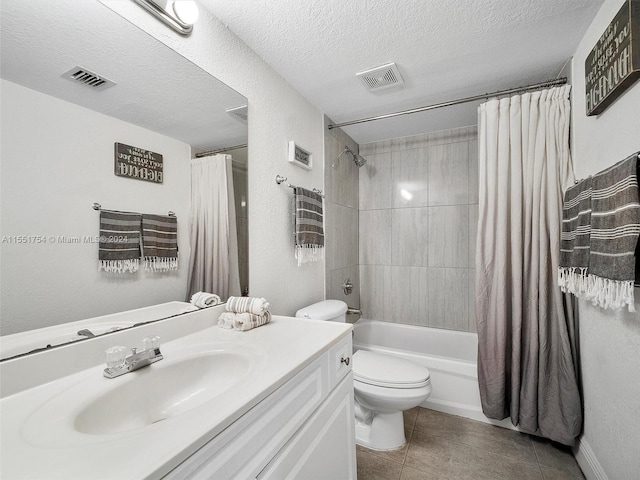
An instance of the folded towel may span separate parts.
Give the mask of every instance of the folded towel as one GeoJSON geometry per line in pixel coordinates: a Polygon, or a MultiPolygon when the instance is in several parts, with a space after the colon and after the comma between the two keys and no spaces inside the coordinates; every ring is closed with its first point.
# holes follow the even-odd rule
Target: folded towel
{"type": "Polygon", "coordinates": [[[264,315],[257,315],[249,313],[241,313],[235,314],[235,318],[233,324],[234,329],[241,331],[246,331],[266,324],[270,322],[271,318],[271,313],[267,311],[264,315]]]}
{"type": "Polygon", "coordinates": [[[236,314],[232,312],[223,312],[219,318],[218,323],[218,325],[222,328],[229,329],[233,329],[234,327],[234,321],[237,314],[236,314]]]}
{"type": "Polygon", "coordinates": [[[265,298],[247,297],[234,297],[232,296],[227,299],[226,308],[227,311],[235,313],[251,313],[257,315],[263,315],[268,311],[269,303],[265,298]]]}
{"type": "Polygon", "coordinates": [[[215,294],[203,292],[198,292],[193,294],[190,300],[192,304],[199,308],[204,308],[214,306],[222,303],[220,297],[215,294]]]}
{"type": "Polygon", "coordinates": [[[315,192],[299,187],[294,187],[295,205],[295,257],[298,261],[298,266],[306,263],[320,260],[324,258],[323,204],[321,195],[315,192]]]}
{"type": "Polygon", "coordinates": [[[593,303],[604,308],[619,308],[627,306],[630,312],[634,312],[634,285],[636,260],[635,253],[640,235],[640,207],[637,172],[638,162],[638,152],[592,178],[592,198],[590,260],[589,265],[589,296],[593,303]]]}
{"type": "Polygon", "coordinates": [[[218,322],[219,327],[227,329],[234,329],[240,331],[246,331],[266,324],[271,321],[271,313],[267,311],[262,315],[257,315],[246,312],[242,313],[224,312],[220,315],[218,322]]]}
{"type": "Polygon", "coordinates": [[[588,291],[588,271],[590,254],[592,180],[591,176],[566,190],[564,198],[558,283],[562,291],[571,293],[577,296],[582,296],[588,291]]]}
{"type": "Polygon", "coordinates": [[[178,266],[177,223],[177,217],[160,215],[142,214],[142,253],[145,260],[145,270],[162,271],[177,270],[178,266]]]}
{"type": "Polygon", "coordinates": [[[98,254],[98,270],[115,273],[135,272],[139,269],[141,215],[133,213],[124,213],[105,210],[100,210],[100,238],[98,254]]]}

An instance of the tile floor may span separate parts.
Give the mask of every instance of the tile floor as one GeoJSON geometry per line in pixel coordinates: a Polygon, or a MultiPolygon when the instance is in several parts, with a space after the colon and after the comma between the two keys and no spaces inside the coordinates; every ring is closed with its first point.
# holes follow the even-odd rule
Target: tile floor
{"type": "Polygon", "coordinates": [[[358,480],[527,480],[585,480],[584,476],[569,449],[540,438],[479,422],[418,407],[404,414],[407,445],[397,450],[380,453],[357,445],[357,468],[358,480]]]}

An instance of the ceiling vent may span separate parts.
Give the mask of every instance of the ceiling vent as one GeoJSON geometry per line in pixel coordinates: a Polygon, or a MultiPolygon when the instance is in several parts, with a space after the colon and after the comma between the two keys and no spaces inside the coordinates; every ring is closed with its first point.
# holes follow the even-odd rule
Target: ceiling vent
{"type": "Polygon", "coordinates": [[[117,84],[116,83],[101,76],[82,67],[76,66],[63,74],[62,77],[74,82],[80,83],[100,92],[117,84]]]}
{"type": "Polygon", "coordinates": [[[355,74],[371,92],[375,92],[395,87],[399,87],[403,85],[404,81],[395,63],[390,63],[361,72],[355,74]]]}
{"type": "Polygon", "coordinates": [[[241,105],[241,106],[229,108],[225,110],[227,114],[239,120],[244,123],[248,123],[248,105],[241,105]]]}

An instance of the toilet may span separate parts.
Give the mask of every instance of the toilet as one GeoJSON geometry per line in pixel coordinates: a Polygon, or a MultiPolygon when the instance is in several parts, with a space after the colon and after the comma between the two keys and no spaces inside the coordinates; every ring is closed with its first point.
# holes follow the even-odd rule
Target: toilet
{"type": "MultiPolygon", "coordinates": [[[[359,350],[352,355],[352,366],[354,381],[356,432],[356,443],[371,449],[380,450],[392,450],[400,447],[406,443],[404,431],[403,411],[416,407],[428,398],[432,390],[429,369],[399,357],[363,350],[359,350]]],[[[338,300],[325,300],[296,311],[296,317],[329,321],[346,322],[347,304],[338,300]]]]}

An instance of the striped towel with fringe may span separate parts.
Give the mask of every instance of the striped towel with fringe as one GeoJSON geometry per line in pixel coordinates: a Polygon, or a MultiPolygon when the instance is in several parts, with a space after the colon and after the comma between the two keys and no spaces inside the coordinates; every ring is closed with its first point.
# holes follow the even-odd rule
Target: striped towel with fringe
{"type": "Polygon", "coordinates": [[[295,207],[295,257],[300,267],[303,263],[313,262],[324,259],[323,204],[321,195],[315,192],[299,187],[294,187],[295,207]]]}
{"type": "Polygon", "coordinates": [[[144,258],[146,270],[160,272],[173,270],[177,270],[178,266],[177,223],[177,217],[160,215],[142,214],[142,254],[144,258]]]}
{"type": "Polygon", "coordinates": [[[638,183],[638,152],[595,176],[592,180],[592,207],[588,291],[587,296],[594,304],[604,308],[621,308],[627,305],[629,312],[635,312],[634,301],[634,285],[636,265],[636,250],[640,233],[640,205],[638,183]]]}
{"type": "Polygon", "coordinates": [[[98,255],[98,271],[102,270],[112,273],[133,273],[138,271],[140,255],[140,238],[141,214],[100,210],[100,237],[98,255]]]}

